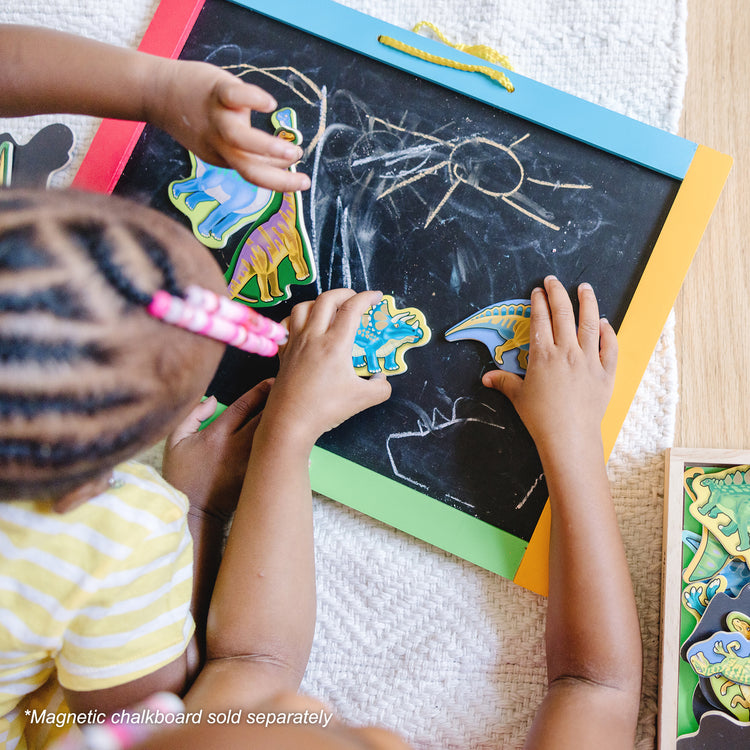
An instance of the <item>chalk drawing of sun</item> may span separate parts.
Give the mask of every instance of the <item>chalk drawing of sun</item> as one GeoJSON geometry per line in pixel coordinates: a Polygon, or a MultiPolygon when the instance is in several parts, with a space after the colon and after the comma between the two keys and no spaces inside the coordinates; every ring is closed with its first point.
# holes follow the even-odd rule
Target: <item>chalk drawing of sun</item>
{"type": "Polygon", "coordinates": [[[425,229],[435,220],[457,189],[466,186],[490,197],[503,201],[513,209],[555,231],[559,231],[561,227],[545,217],[546,212],[522,194],[521,189],[526,182],[557,189],[576,190],[589,190],[592,185],[541,180],[528,176],[523,164],[513,149],[531,136],[528,132],[508,145],[480,136],[472,136],[456,142],[450,142],[433,135],[413,131],[377,118],[371,118],[371,122],[379,122],[391,136],[400,131],[402,137],[411,136],[424,140],[421,145],[394,145],[394,149],[352,160],[352,168],[377,161],[390,166],[401,163],[403,168],[397,174],[391,173],[392,182],[376,196],[380,200],[431,175],[443,173],[449,186],[436,205],[430,208],[424,224],[425,229]],[[436,163],[429,164],[429,156],[440,152],[448,154],[436,163]]]}

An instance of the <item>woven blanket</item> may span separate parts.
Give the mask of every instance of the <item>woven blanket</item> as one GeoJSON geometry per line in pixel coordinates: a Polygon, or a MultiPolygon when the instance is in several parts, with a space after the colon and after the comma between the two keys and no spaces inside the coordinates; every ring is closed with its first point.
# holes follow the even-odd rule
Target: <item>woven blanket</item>
{"type": "MultiPolygon", "coordinates": [[[[545,599],[324,498],[314,498],[319,607],[316,639],[302,689],[328,702],[342,718],[355,723],[378,724],[397,730],[416,748],[520,748],[545,690],[544,628],[545,599]]],[[[344,4],[406,28],[428,19],[456,42],[487,44],[508,55],[516,71],[667,130],[676,132],[687,69],[685,0],[344,0],[344,4]]],[[[608,466],[636,592],[644,642],[644,684],[637,748],[654,747],[658,659],[663,452],[673,441],[677,395],[674,320],[670,318],[648,367],[608,466]]],[[[12,8],[0,8],[0,21],[51,26],[122,45],[137,46],[153,14],[158,0],[29,0],[12,8]]],[[[77,144],[71,165],[53,178],[53,185],[69,185],[98,124],[89,118],[60,116],[0,120],[0,132],[10,131],[21,144],[48,122],[63,121],[76,132],[77,144]]]]}

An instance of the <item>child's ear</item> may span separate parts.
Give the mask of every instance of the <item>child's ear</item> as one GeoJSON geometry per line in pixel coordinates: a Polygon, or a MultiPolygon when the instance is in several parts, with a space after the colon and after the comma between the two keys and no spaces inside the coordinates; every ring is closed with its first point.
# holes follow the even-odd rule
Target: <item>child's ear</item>
{"type": "Polygon", "coordinates": [[[89,481],[74,490],[68,492],[56,498],[52,502],[52,507],[55,513],[62,514],[73,510],[92,498],[96,497],[106,491],[109,488],[112,475],[109,471],[104,474],[89,481]]]}

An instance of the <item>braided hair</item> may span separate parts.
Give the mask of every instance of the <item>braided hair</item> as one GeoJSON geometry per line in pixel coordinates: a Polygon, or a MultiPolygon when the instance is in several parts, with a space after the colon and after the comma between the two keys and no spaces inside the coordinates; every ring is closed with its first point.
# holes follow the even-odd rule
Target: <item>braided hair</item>
{"type": "Polygon", "coordinates": [[[165,424],[173,418],[176,405],[169,381],[187,368],[179,353],[185,333],[150,318],[145,309],[157,288],[182,296],[171,255],[184,230],[165,216],[120,198],[70,191],[24,191],[0,190],[0,499],[36,496],[57,496],[99,476],[163,435],[165,424]],[[163,352],[154,357],[154,337],[164,341],[163,352]]]}

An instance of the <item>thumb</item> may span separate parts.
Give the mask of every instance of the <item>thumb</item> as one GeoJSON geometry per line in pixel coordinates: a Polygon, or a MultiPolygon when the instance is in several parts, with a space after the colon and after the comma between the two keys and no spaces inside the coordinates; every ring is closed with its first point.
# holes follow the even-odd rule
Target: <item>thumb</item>
{"type": "Polygon", "coordinates": [[[171,449],[184,439],[198,432],[203,422],[211,417],[215,413],[218,402],[214,396],[211,396],[206,399],[195,406],[187,416],[172,432],[168,440],[168,445],[171,449]]]}
{"type": "Polygon", "coordinates": [[[618,344],[616,335],[612,326],[605,318],[600,321],[600,360],[604,369],[609,375],[614,376],[616,370],[618,350],[618,344]]]}
{"type": "Polygon", "coordinates": [[[487,372],[482,376],[482,383],[487,387],[492,388],[500,392],[513,402],[515,398],[519,393],[523,383],[523,379],[517,374],[498,369],[487,372]]]}
{"type": "Polygon", "coordinates": [[[392,387],[385,374],[381,372],[363,381],[368,386],[368,394],[373,406],[388,400],[392,392],[392,387]]]}

